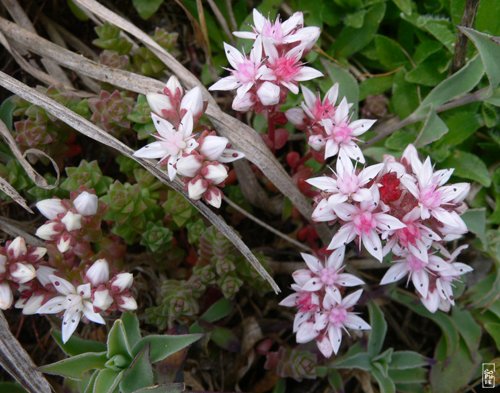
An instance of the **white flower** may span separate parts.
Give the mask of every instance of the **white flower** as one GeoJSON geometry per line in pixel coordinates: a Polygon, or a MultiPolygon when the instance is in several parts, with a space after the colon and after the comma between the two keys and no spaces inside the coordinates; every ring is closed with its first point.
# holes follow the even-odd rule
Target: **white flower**
{"type": "Polygon", "coordinates": [[[81,192],[76,199],[72,202],[78,212],[83,216],[91,216],[96,214],[98,206],[98,197],[94,194],[92,194],[86,191],[81,192]]]}
{"type": "Polygon", "coordinates": [[[254,100],[253,95],[249,93],[244,93],[246,94],[236,94],[236,95],[232,103],[232,109],[236,111],[245,112],[250,111],[253,107],[255,104],[254,100]]]}
{"type": "Polygon", "coordinates": [[[62,340],[65,344],[76,329],[83,314],[89,320],[103,325],[105,322],[101,315],[95,312],[91,300],[91,284],[87,284],[79,285],[76,289],[71,283],[66,280],[54,275],[50,275],[49,277],[54,287],[60,295],[49,300],[38,309],[37,313],[42,314],[55,314],[64,311],[62,327],[62,340]]]}
{"type": "Polygon", "coordinates": [[[222,200],[222,193],[219,188],[215,187],[210,187],[204,195],[204,200],[209,204],[216,208],[220,208],[222,200]]]}

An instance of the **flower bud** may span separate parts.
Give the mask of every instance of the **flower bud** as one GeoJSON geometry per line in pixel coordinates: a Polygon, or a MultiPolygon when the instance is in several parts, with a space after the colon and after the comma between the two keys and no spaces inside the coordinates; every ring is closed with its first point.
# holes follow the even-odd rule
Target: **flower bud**
{"type": "Polygon", "coordinates": [[[257,95],[263,106],[270,106],[275,105],[279,103],[280,95],[280,87],[273,83],[266,81],[261,85],[257,91],[257,95]]]}
{"type": "Polygon", "coordinates": [[[189,177],[195,177],[202,165],[198,156],[192,154],[180,158],[177,162],[176,166],[178,174],[182,176],[189,177]]]}
{"type": "Polygon", "coordinates": [[[177,94],[177,90],[179,91],[179,95],[183,95],[183,89],[176,76],[171,76],[167,82],[165,88],[164,87],[165,94],[167,90],[172,96],[176,96],[177,94]]]}
{"type": "Polygon", "coordinates": [[[113,298],[110,295],[110,293],[108,289],[99,289],[94,292],[93,296],[93,300],[92,302],[93,306],[101,311],[105,311],[106,310],[110,307],[113,302],[113,298]]]}
{"type": "Polygon", "coordinates": [[[203,169],[201,173],[204,178],[209,181],[213,184],[219,184],[223,182],[227,178],[228,174],[226,167],[223,165],[218,163],[214,163],[208,165],[203,169]]]}
{"type": "Polygon", "coordinates": [[[14,257],[14,258],[18,258],[23,255],[27,254],[27,249],[25,239],[19,236],[18,236],[11,242],[7,248],[8,253],[14,257]]]}
{"type": "Polygon", "coordinates": [[[299,127],[303,126],[305,122],[305,116],[304,111],[300,108],[291,108],[285,112],[285,115],[289,122],[293,124],[294,126],[299,127]]]}
{"type": "Polygon", "coordinates": [[[23,307],[18,307],[18,305],[16,302],[16,308],[22,308],[22,313],[25,315],[32,315],[37,313],[37,311],[41,306],[44,299],[44,295],[33,295],[28,299],[26,300],[22,306],[23,307]]]}
{"type": "Polygon", "coordinates": [[[61,221],[64,225],[65,226],[67,231],[70,231],[77,230],[81,229],[81,220],[82,216],[80,214],[76,214],[70,211],[68,211],[65,216],[61,219],[61,221]]]}
{"type": "Polygon", "coordinates": [[[234,99],[232,105],[232,109],[238,111],[242,112],[246,112],[252,109],[255,103],[254,102],[253,96],[249,93],[244,93],[246,94],[239,95],[237,94],[234,99]]]}
{"type": "Polygon", "coordinates": [[[191,199],[195,200],[199,200],[205,192],[207,189],[207,185],[208,187],[207,181],[199,177],[195,178],[188,182],[188,194],[191,199]]]}
{"type": "Polygon", "coordinates": [[[0,308],[1,310],[5,310],[10,308],[13,302],[13,294],[11,289],[8,283],[4,282],[0,284],[0,308]]]}
{"type": "Polygon", "coordinates": [[[30,264],[16,263],[10,266],[10,275],[13,281],[17,283],[22,284],[32,280],[36,276],[36,272],[34,267],[30,264]]]}
{"type": "Polygon", "coordinates": [[[63,205],[61,200],[57,198],[51,198],[53,199],[48,199],[37,202],[36,206],[42,215],[51,220],[56,218],[58,214],[66,212],[67,210],[63,205]]]}
{"type": "Polygon", "coordinates": [[[220,208],[222,199],[222,192],[216,187],[210,187],[204,195],[204,200],[209,204],[216,208],[220,208]]]}
{"type": "Polygon", "coordinates": [[[98,206],[98,197],[94,194],[92,194],[84,190],[73,202],[74,206],[79,213],[84,216],[91,216],[96,214],[98,206]]]}
{"type": "Polygon", "coordinates": [[[119,297],[118,306],[119,309],[123,311],[133,311],[137,309],[137,305],[136,301],[132,296],[128,295],[124,295],[119,297]]]}
{"type": "Polygon", "coordinates": [[[155,93],[150,93],[146,95],[146,97],[149,105],[152,111],[160,116],[162,115],[162,110],[169,111],[174,109],[171,102],[169,97],[163,94],[155,93]]]}
{"type": "Polygon", "coordinates": [[[108,262],[104,259],[99,259],[92,264],[87,271],[85,275],[88,280],[93,286],[97,286],[101,284],[106,283],[109,279],[109,267],[108,262]]]}
{"type": "Polygon", "coordinates": [[[130,273],[118,273],[111,281],[111,287],[112,291],[119,293],[131,287],[133,283],[133,275],[130,273]]]}
{"type": "Polygon", "coordinates": [[[57,248],[60,252],[64,254],[65,253],[70,249],[71,243],[71,236],[67,233],[63,233],[57,242],[57,248]]]}
{"type": "Polygon", "coordinates": [[[321,150],[324,146],[325,146],[326,142],[324,137],[320,135],[311,135],[309,138],[308,143],[311,148],[317,151],[321,150]]]}
{"type": "Polygon", "coordinates": [[[56,231],[57,223],[52,222],[47,224],[40,226],[37,230],[35,234],[40,238],[48,241],[53,240],[54,236],[58,234],[60,232],[56,231]]]}
{"type": "Polygon", "coordinates": [[[181,102],[180,109],[183,109],[192,113],[194,118],[198,118],[202,114],[203,110],[203,99],[201,89],[197,86],[187,92],[183,98],[181,102]]]}
{"type": "Polygon", "coordinates": [[[36,276],[38,280],[43,287],[45,287],[49,284],[51,284],[51,280],[50,280],[49,276],[53,275],[57,271],[53,267],[43,266],[39,266],[36,272],[36,276]]]}
{"type": "Polygon", "coordinates": [[[203,140],[200,146],[200,152],[209,160],[217,160],[222,154],[226,148],[228,143],[228,138],[212,135],[207,135],[203,140]]]}

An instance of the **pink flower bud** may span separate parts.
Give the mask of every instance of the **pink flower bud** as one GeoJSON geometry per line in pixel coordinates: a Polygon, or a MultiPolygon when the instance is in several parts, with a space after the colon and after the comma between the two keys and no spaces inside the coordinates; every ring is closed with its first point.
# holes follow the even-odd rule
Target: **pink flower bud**
{"type": "Polygon", "coordinates": [[[23,284],[32,280],[36,276],[36,272],[34,267],[30,264],[16,263],[10,266],[10,275],[13,281],[20,284],[23,284]]]}
{"type": "Polygon", "coordinates": [[[119,293],[131,287],[133,283],[133,275],[130,273],[118,273],[111,281],[111,289],[115,292],[119,293]]]}
{"type": "Polygon", "coordinates": [[[191,199],[195,200],[199,200],[205,192],[207,189],[207,185],[208,187],[207,181],[201,178],[196,178],[189,181],[188,186],[188,194],[191,199]]]}
{"type": "Polygon", "coordinates": [[[118,304],[119,309],[123,311],[133,311],[137,309],[137,304],[135,299],[131,296],[124,295],[119,297],[118,304]]]}
{"type": "Polygon", "coordinates": [[[55,198],[51,198],[53,199],[48,199],[37,202],[36,206],[42,215],[51,220],[56,218],[58,214],[66,212],[67,210],[62,203],[61,199],[55,198]]]}
{"type": "Polygon", "coordinates": [[[23,237],[18,236],[11,242],[7,248],[8,253],[11,255],[15,258],[19,258],[21,255],[25,255],[27,252],[26,243],[23,237]]]}
{"type": "Polygon", "coordinates": [[[58,224],[53,222],[40,226],[37,230],[35,234],[40,238],[46,240],[53,240],[54,236],[58,234],[60,232],[56,230],[58,224]]]}
{"type": "Polygon", "coordinates": [[[279,103],[280,95],[280,87],[273,83],[266,81],[261,85],[257,91],[257,95],[263,106],[270,106],[275,105],[279,103]]]}
{"type": "Polygon", "coordinates": [[[216,208],[220,208],[222,199],[222,192],[216,187],[210,187],[204,195],[204,200],[209,204],[216,208]]]}
{"type": "Polygon", "coordinates": [[[226,167],[224,165],[217,163],[213,163],[215,164],[210,164],[205,167],[201,172],[203,177],[208,180],[213,184],[219,184],[223,182],[227,178],[228,174],[226,167]]]}
{"type": "Polygon", "coordinates": [[[179,91],[179,95],[180,97],[183,93],[183,89],[176,76],[171,76],[167,82],[165,87],[163,91],[168,90],[172,96],[176,96],[177,94],[177,90],[179,91]]]}
{"type": "Polygon", "coordinates": [[[61,219],[61,221],[64,225],[65,226],[67,231],[71,231],[81,229],[81,217],[83,217],[79,214],[76,214],[70,211],[68,211],[65,216],[61,219]]]}
{"type": "Polygon", "coordinates": [[[208,160],[217,160],[223,153],[227,146],[228,142],[228,138],[212,135],[207,135],[203,140],[199,150],[208,160]]]}
{"type": "Polygon", "coordinates": [[[96,214],[98,206],[98,198],[97,196],[86,191],[83,191],[73,202],[74,206],[79,213],[84,216],[91,216],[96,214]]]}
{"type": "Polygon", "coordinates": [[[104,259],[99,259],[92,264],[87,271],[85,275],[86,277],[92,285],[97,286],[101,284],[106,283],[109,279],[109,267],[108,262],[104,259]]]}
{"type": "Polygon", "coordinates": [[[93,299],[92,303],[94,307],[102,311],[104,311],[108,309],[111,305],[113,303],[113,299],[110,295],[110,293],[108,289],[100,289],[95,291],[93,295],[93,299]]]}
{"type": "Polygon", "coordinates": [[[199,157],[193,154],[190,154],[179,159],[176,164],[177,172],[179,175],[187,177],[195,177],[202,165],[199,157]]]}
{"type": "Polygon", "coordinates": [[[1,310],[5,310],[10,308],[13,302],[13,294],[11,289],[8,283],[4,282],[0,284],[0,308],[1,310]]]}
{"type": "Polygon", "coordinates": [[[47,252],[47,249],[43,247],[36,247],[31,253],[30,257],[31,257],[29,261],[31,262],[33,261],[34,262],[39,260],[43,258],[47,252]]]}

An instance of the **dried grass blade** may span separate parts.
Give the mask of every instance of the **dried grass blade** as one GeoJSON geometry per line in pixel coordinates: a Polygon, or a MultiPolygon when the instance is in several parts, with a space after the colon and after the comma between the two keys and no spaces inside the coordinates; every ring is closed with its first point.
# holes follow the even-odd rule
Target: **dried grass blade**
{"type": "Polygon", "coordinates": [[[10,183],[2,177],[0,177],[0,190],[10,197],[11,198],[17,203],[24,208],[24,209],[33,214],[34,213],[29,207],[24,199],[10,183]]]}
{"type": "Polygon", "coordinates": [[[29,393],[50,393],[52,390],[48,382],[38,370],[28,354],[21,345],[16,338],[11,332],[2,310],[0,312],[0,363],[4,369],[24,387],[29,393]]]}
{"type": "Polygon", "coordinates": [[[0,85],[29,102],[42,108],[84,135],[114,149],[139,163],[162,182],[170,186],[183,195],[205,217],[222,233],[229,239],[263,278],[268,282],[277,294],[280,290],[277,284],[237,234],[221,217],[216,214],[202,202],[190,200],[179,181],[171,182],[167,179],[166,173],[150,161],[144,160],[133,156],[133,150],[92,123],[60,104],[46,96],[42,93],[25,85],[17,80],[0,71],[0,85]]]}

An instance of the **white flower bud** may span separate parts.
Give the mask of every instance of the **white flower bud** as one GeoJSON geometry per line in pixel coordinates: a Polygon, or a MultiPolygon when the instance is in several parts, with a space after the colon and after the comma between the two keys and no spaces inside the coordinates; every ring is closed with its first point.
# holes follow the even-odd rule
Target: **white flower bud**
{"type": "Polygon", "coordinates": [[[181,176],[190,177],[195,177],[202,165],[197,156],[193,155],[189,155],[182,157],[178,160],[176,165],[177,171],[181,176]]]}
{"type": "Polygon", "coordinates": [[[73,202],[74,206],[79,213],[84,216],[91,216],[96,214],[98,206],[98,198],[97,196],[86,191],[83,191],[73,202]]]}
{"type": "Polygon", "coordinates": [[[106,282],[109,280],[109,267],[108,262],[104,259],[99,259],[92,264],[87,271],[85,275],[86,277],[92,285],[97,286],[106,282]]]}
{"type": "Polygon", "coordinates": [[[285,112],[285,115],[289,122],[296,126],[301,126],[304,124],[305,120],[305,115],[304,111],[300,108],[291,108],[285,112]]]}
{"type": "Polygon", "coordinates": [[[199,150],[208,160],[217,160],[222,154],[226,148],[228,143],[228,138],[213,135],[209,135],[204,138],[199,150]]]}
{"type": "Polygon", "coordinates": [[[137,309],[137,304],[135,299],[131,296],[121,296],[120,299],[121,300],[119,304],[118,305],[119,309],[123,310],[124,311],[133,311],[137,309]]]}
{"type": "Polygon", "coordinates": [[[94,307],[100,309],[101,311],[105,311],[106,310],[110,307],[113,302],[113,298],[111,297],[108,289],[99,289],[94,292],[93,297],[93,301],[92,303],[94,307]]]}
{"type": "Polygon", "coordinates": [[[71,237],[66,234],[63,234],[59,239],[57,242],[57,247],[60,252],[64,254],[65,253],[70,249],[71,241],[71,237]]]}
{"type": "Polygon", "coordinates": [[[157,114],[161,116],[163,110],[169,111],[173,109],[173,107],[169,97],[163,94],[155,93],[150,93],[146,95],[146,97],[149,105],[152,111],[157,114]]]}
{"type": "Polygon", "coordinates": [[[279,103],[280,95],[280,87],[273,83],[266,81],[261,85],[257,91],[257,95],[263,106],[270,106],[275,105],[279,103]]]}
{"type": "Polygon", "coordinates": [[[219,184],[221,183],[227,178],[228,174],[227,170],[225,166],[221,164],[210,164],[204,168],[201,174],[205,177],[204,178],[210,181],[214,184],[219,184]]]}
{"type": "Polygon", "coordinates": [[[32,315],[37,313],[37,311],[41,306],[44,299],[44,295],[33,295],[26,301],[22,307],[18,307],[18,305],[16,302],[16,308],[23,308],[22,313],[25,315],[32,315]]]}
{"type": "Polygon", "coordinates": [[[67,230],[67,231],[71,231],[81,229],[81,217],[83,217],[79,214],[76,214],[70,211],[68,211],[65,216],[61,219],[61,221],[65,226],[67,230]]]}
{"type": "Polygon", "coordinates": [[[219,189],[215,187],[211,187],[204,195],[204,200],[209,204],[216,208],[220,208],[222,199],[222,193],[219,189]]]}
{"type": "Polygon", "coordinates": [[[118,292],[118,293],[130,288],[132,286],[133,282],[133,275],[130,273],[119,273],[112,279],[111,284],[111,289],[114,291],[118,292]]]}
{"type": "Polygon", "coordinates": [[[7,248],[8,252],[12,253],[12,254],[14,258],[18,258],[22,255],[26,255],[27,251],[26,243],[23,237],[18,236],[13,240],[7,248]]]}
{"type": "Polygon", "coordinates": [[[59,233],[55,230],[55,228],[57,224],[53,222],[46,224],[39,227],[36,232],[36,236],[37,236],[42,239],[47,240],[53,240],[53,237],[59,233]]]}
{"type": "Polygon", "coordinates": [[[11,289],[8,283],[4,282],[0,284],[0,308],[1,310],[5,310],[10,308],[13,302],[13,294],[11,289]]]}
{"type": "Polygon", "coordinates": [[[181,102],[180,109],[183,109],[187,111],[191,111],[193,117],[198,118],[202,113],[204,104],[203,103],[203,99],[201,89],[197,86],[187,92],[183,98],[181,102]]]}
{"type": "Polygon", "coordinates": [[[165,88],[170,91],[171,94],[173,95],[177,94],[176,93],[177,88],[179,90],[181,95],[183,94],[183,89],[176,76],[171,76],[167,82],[165,88]]]}
{"type": "Polygon", "coordinates": [[[242,112],[246,112],[252,109],[254,105],[254,101],[252,96],[249,92],[244,94],[240,95],[237,94],[234,99],[232,105],[232,109],[238,111],[242,112]]]}
{"type": "Polygon", "coordinates": [[[51,198],[53,199],[48,199],[37,202],[36,206],[42,215],[51,220],[56,218],[58,214],[66,212],[67,209],[64,207],[61,200],[57,198],[51,198]]]}
{"type": "Polygon", "coordinates": [[[320,135],[311,135],[309,138],[308,143],[311,148],[317,151],[321,150],[324,146],[325,146],[326,142],[324,137],[320,135]]]}
{"type": "Polygon", "coordinates": [[[207,184],[206,180],[199,178],[198,179],[194,180],[196,179],[191,180],[188,184],[188,194],[191,199],[195,200],[199,200],[207,189],[207,184]]]}
{"type": "Polygon", "coordinates": [[[13,264],[15,265],[10,266],[10,273],[12,280],[20,284],[22,284],[30,281],[36,276],[36,272],[34,267],[30,264],[18,263],[13,264]]]}

